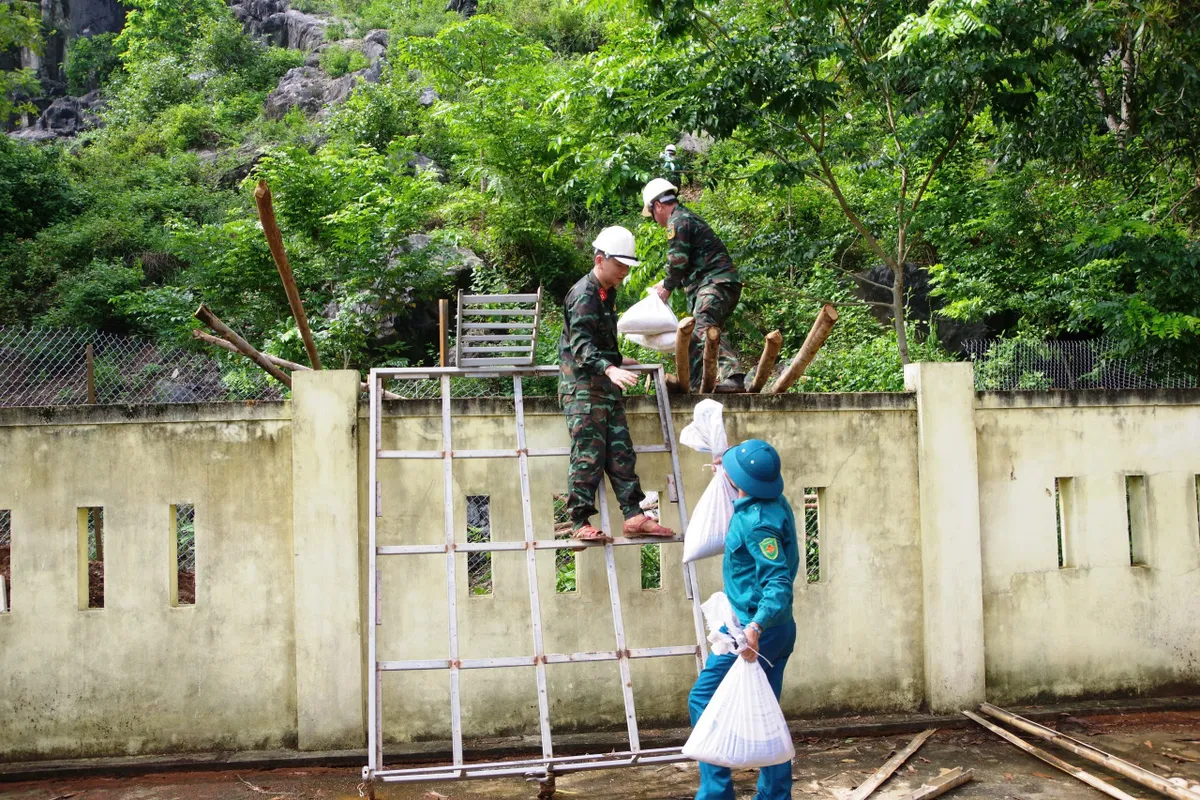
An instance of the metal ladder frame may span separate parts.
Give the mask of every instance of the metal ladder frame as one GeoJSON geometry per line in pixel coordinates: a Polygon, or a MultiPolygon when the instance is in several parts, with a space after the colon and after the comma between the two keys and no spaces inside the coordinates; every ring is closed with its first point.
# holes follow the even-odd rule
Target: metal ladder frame
{"type": "MultiPolygon", "coordinates": [[[[615,636],[615,650],[564,654],[544,653],[535,551],[602,546],[568,539],[539,539],[535,537],[531,504],[528,458],[570,455],[570,447],[531,449],[526,443],[522,377],[558,375],[558,366],[500,366],[493,368],[376,368],[370,372],[369,546],[368,573],[374,582],[369,597],[367,668],[371,678],[368,735],[368,764],[362,769],[363,780],[372,788],[374,783],[436,781],[520,775],[552,782],[556,773],[687,760],[679,747],[643,749],[640,744],[630,667],[630,659],[681,656],[695,657],[698,671],[703,668],[707,644],[694,563],[683,565],[685,592],[692,605],[696,644],[630,649],[626,643],[613,547],[682,541],[682,534],[670,539],[617,537],[603,545],[615,636]],[[525,550],[535,655],[476,659],[459,659],[455,553],[525,550]],[[471,764],[464,762],[459,684],[460,670],[515,667],[533,666],[537,682],[541,748],[541,758],[471,764]],[[376,628],[381,624],[381,576],[376,560],[380,557],[445,553],[450,648],[447,659],[378,661],[376,628]],[[573,756],[554,756],[546,681],[546,665],[589,661],[618,661],[630,748],[625,751],[573,756]],[[385,769],[383,750],[382,677],[386,671],[449,670],[453,764],[403,769],[385,769]],[[455,542],[453,468],[454,458],[518,458],[524,523],[524,541],[465,543],[455,542]],[[443,472],[445,544],[384,546],[377,545],[377,520],[381,513],[382,492],[377,475],[378,459],[441,459],[443,472]],[[451,438],[451,377],[512,378],[516,421],[516,448],[488,450],[454,450],[451,438]],[[384,380],[426,380],[439,379],[441,392],[442,450],[382,450],[382,385],[384,380]]],[[[639,365],[626,368],[653,375],[663,444],[635,445],[636,453],[669,453],[682,530],[687,530],[687,511],[663,368],[659,365],[639,365]]],[[[599,507],[602,530],[610,532],[606,481],[601,482],[599,507]]]]}

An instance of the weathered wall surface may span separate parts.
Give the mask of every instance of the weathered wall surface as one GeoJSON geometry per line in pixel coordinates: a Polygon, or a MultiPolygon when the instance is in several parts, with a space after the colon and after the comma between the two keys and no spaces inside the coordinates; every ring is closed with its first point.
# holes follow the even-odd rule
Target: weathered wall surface
{"type": "Polygon", "coordinates": [[[1152,692],[1200,685],[1200,535],[1197,530],[1197,476],[1200,472],[1200,414],[1193,392],[1123,393],[1118,392],[982,394],[976,416],[979,447],[980,517],[982,525],[988,694],[998,702],[1037,698],[1152,692]],[[1127,509],[1126,476],[1141,476],[1148,502],[1141,513],[1135,491],[1131,515],[1127,509]],[[1059,568],[1055,484],[1057,478],[1063,500],[1064,567],[1059,568]],[[1134,532],[1135,565],[1131,563],[1130,525],[1134,532]]]}
{"type": "Polygon", "coordinates": [[[5,410],[0,416],[0,508],[12,510],[12,611],[0,616],[0,757],[9,760],[32,757],[290,746],[296,739],[295,656],[292,601],[290,423],[279,404],[259,408],[185,407],[161,409],[75,408],[39,418],[39,411],[5,410]],[[104,609],[79,608],[77,508],[104,507],[104,609]],[[173,504],[195,504],[197,540],[197,598],[194,606],[171,607],[168,582],[175,567],[173,504]]]}
{"type": "MultiPolygon", "coordinates": [[[[820,578],[796,583],[798,645],[789,667],[782,703],[789,715],[952,708],[961,703],[1190,690],[1200,687],[1200,538],[1196,501],[1200,458],[1200,392],[972,394],[968,365],[917,365],[909,394],[732,398],[725,403],[729,439],[762,436],[780,448],[793,505],[808,488],[820,498],[820,578]],[[1058,567],[1054,478],[1064,490],[1065,568],[1058,567]],[[1133,513],[1127,513],[1125,476],[1135,475],[1133,513]],[[1131,566],[1128,519],[1138,532],[1131,566]]],[[[366,713],[368,428],[353,374],[332,371],[301,376],[295,401],[281,404],[0,410],[0,510],[11,510],[13,608],[0,616],[0,759],[267,747],[364,747],[366,713]],[[105,508],[105,608],[80,609],[77,508],[105,508]],[[196,507],[197,599],[195,606],[171,607],[172,503],[196,507]]],[[[379,659],[446,658],[448,639],[446,559],[440,555],[380,556],[383,596],[379,659]]],[[[466,555],[454,555],[461,658],[532,655],[525,553],[493,553],[491,594],[469,594],[466,555]]],[[[547,653],[611,650],[615,642],[602,550],[579,553],[577,590],[556,592],[553,553],[536,554],[547,653]]],[[[695,640],[675,545],[663,545],[662,588],[642,590],[638,547],[615,549],[629,648],[691,644],[695,640]]],[[[382,462],[380,545],[444,542],[441,462],[382,462]]],[[[465,735],[537,731],[535,681],[532,668],[462,671],[465,735]]],[[[616,662],[548,665],[551,722],[557,731],[624,725],[616,662]]],[[[487,495],[494,541],[524,537],[516,460],[456,460],[452,480],[456,542],[467,540],[467,497],[487,495]]],[[[386,741],[447,737],[449,675],[430,671],[383,676],[386,741]]],[[[682,722],[693,658],[634,660],[633,687],[642,721],[682,722]]],[[[510,403],[455,400],[454,449],[517,447],[510,403]]],[[[385,404],[385,448],[441,449],[438,405],[416,401],[385,404]]],[[[553,528],[553,496],[565,488],[565,457],[530,459],[531,501],[539,539],[553,528]]],[[[526,403],[530,448],[567,445],[564,419],[552,400],[526,403]]],[[[693,506],[708,481],[704,455],[682,451],[685,496],[693,506]]],[[[634,441],[661,440],[653,406],[629,402],[634,441]]],[[[638,463],[646,488],[665,491],[669,463],[663,454],[645,454],[638,463]]],[[[703,596],[721,588],[719,558],[698,565],[703,596]]],[[[676,432],[690,420],[691,400],[673,400],[676,432]]],[[[667,504],[664,519],[676,526],[679,512],[667,504]]]]}
{"type": "MultiPolygon", "coordinates": [[[[812,584],[801,574],[795,587],[799,645],[788,669],[783,702],[788,713],[915,709],[922,699],[921,560],[918,542],[914,402],[910,395],[844,397],[838,405],[816,410],[801,397],[732,402],[725,418],[730,441],[759,436],[773,441],[782,453],[788,490],[799,510],[804,487],[819,489],[822,519],[821,578],[812,584]]],[[[379,660],[445,658],[449,648],[445,555],[381,556],[383,625],[379,630],[379,660]]],[[[493,553],[493,593],[479,597],[468,592],[467,555],[456,555],[456,591],[461,659],[532,655],[530,604],[524,551],[493,553]]],[[[578,590],[556,593],[553,553],[537,553],[538,583],[547,653],[611,651],[615,645],[603,550],[590,549],[578,555],[578,590]]],[[[627,642],[632,648],[695,643],[690,603],[684,596],[679,544],[664,545],[661,589],[642,590],[638,547],[615,548],[627,642]]],[[[440,461],[381,461],[382,516],[378,527],[378,544],[432,544],[444,541],[442,467],[440,461]]],[[[464,735],[537,731],[536,681],[532,667],[462,672],[464,735]]],[[[559,731],[624,723],[624,714],[615,662],[548,665],[552,725],[559,731]]],[[[493,541],[518,541],[525,536],[516,459],[464,459],[453,462],[455,541],[467,542],[467,497],[488,496],[493,541]]],[[[449,736],[449,677],[445,670],[384,675],[384,716],[388,741],[449,736]]],[[[633,662],[634,691],[641,719],[686,723],[685,693],[695,675],[695,659],[681,657],[633,662]]],[[[517,446],[511,403],[455,401],[453,449],[517,446]]],[[[441,421],[436,403],[402,403],[386,410],[383,449],[441,449],[441,421]]],[[[566,457],[531,458],[531,497],[537,538],[551,538],[553,495],[565,490],[566,457]]],[[[569,445],[564,419],[553,402],[527,402],[527,432],[531,449],[569,445]]],[[[661,442],[658,415],[652,403],[634,401],[628,407],[634,443],[661,442]]],[[[688,450],[682,454],[685,498],[692,507],[709,481],[706,456],[688,450]]],[[[645,488],[665,492],[670,465],[667,454],[642,454],[637,467],[645,488]]],[[[366,554],[368,425],[360,416],[360,528],[366,554]]],[[[703,597],[721,589],[720,559],[710,559],[698,565],[703,597]]],[[[676,432],[690,421],[690,404],[678,403],[674,421],[676,432]]],[[[678,528],[678,509],[665,510],[665,524],[678,528]]],[[[619,523],[618,505],[609,493],[614,525],[619,523]]]]}

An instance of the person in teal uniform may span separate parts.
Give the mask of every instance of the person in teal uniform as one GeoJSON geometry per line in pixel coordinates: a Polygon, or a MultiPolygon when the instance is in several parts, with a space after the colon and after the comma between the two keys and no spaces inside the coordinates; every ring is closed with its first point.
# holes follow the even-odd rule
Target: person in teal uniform
{"type": "MultiPolygon", "coordinates": [[[[794,514],[784,494],[779,454],[764,440],[750,439],[728,449],[721,458],[727,477],[738,493],[725,543],[723,570],[724,591],[745,633],[747,647],[740,654],[710,655],[689,696],[689,716],[694,727],[727,672],[739,657],[754,661],[761,656],[762,665],[776,698],[780,698],[784,670],[795,643],[796,627],[793,616],[793,584],[800,565],[800,548],[794,514]]],[[[731,769],[700,762],[700,786],[695,800],[735,800],[731,769]]],[[[781,800],[791,797],[792,773],[790,762],[761,768],[754,800],[781,800]]]]}

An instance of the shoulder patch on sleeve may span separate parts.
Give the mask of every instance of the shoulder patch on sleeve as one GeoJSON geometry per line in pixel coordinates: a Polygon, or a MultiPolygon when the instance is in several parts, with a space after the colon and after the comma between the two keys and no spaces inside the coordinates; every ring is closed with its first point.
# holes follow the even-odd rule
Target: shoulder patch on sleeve
{"type": "Polygon", "coordinates": [[[780,550],[778,540],[774,537],[768,537],[763,539],[759,543],[759,547],[764,556],[769,560],[777,560],[780,550]]]}
{"type": "Polygon", "coordinates": [[[670,223],[666,229],[666,237],[669,241],[675,237],[676,229],[674,223],[670,223]]]}

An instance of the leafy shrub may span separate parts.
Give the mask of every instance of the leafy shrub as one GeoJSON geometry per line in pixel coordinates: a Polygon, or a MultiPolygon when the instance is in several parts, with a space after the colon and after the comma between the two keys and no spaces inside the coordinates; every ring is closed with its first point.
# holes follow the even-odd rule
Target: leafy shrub
{"type": "Polygon", "coordinates": [[[125,0],[123,4],[129,9],[123,29],[114,42],[126,67],[154,60],[164,55],[186,56],[197,41],[203,38],[206,27],[216,20],[233,18],[231,10],[222,0],[125,0]]]}
{"type": "Polygon", "coordinates": [[[333,112],[330,127],[332,135],[359,144],[365,144],[385,153],[389,145],[398,138],[415,134],[420,126],[419,116],[421,112],[416,87],[407,81],[407,76],[389,67],[382,81],[376,84],[362,83],[344,104],[333,112]]]}
{"type": "Polygon", "coordinates": [[[170,108],[160,116],[158,121],[160,140],[164,142],[168,149],[183,150],[217,143],[220,138],[215,126],[211,107],[198,105],[182,104],[170,108]]]}
{"type": "Polygon", "coordinates": [[[364,69],[369,66],[369,61],[361,51],[344,47],[335,43],[329,45],[320,55],[320,66],[331,77],[340,77],[352,72],[364,69]]]}
{"type": "Polygon", "coordinates": [[[64,66],[69,92],[73,95],[82,95],[100,87],[121,64],[115,45],[116,33],[102,33],[89,37],[79,37],[71,41],[67,49],[64,66]]]}
{"type": "Polygon", "coordinates": [[[137,288],[141,283],[143,276],[140,266],[130,267],[119,261],[95,260],[82,272],[65,275],[55,288],[60,298],[53,310],[44,318],[43,323],[54,326],[89,327],[119,331],[124,328],[123,317],[114,299],[137,288]]]}
{"type": "Polygon", "coordinates": [[[56,148],[44,148],[28,144],[3,136],[0,140],[0,241],[10,237],[16,239],[28,238],[46,226],[67,216],[78,208],[77,195],[62,164],[61,151],[56,148]]]}

